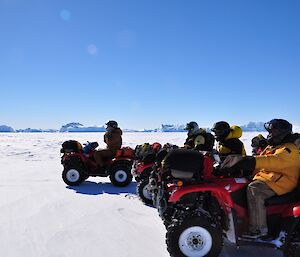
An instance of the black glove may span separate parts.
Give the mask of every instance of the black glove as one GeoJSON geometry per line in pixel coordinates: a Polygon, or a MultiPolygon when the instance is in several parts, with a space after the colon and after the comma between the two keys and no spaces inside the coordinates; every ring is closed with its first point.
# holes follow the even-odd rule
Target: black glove
{"type": "Polygon", "coordinates": [[[214,167],[212,174],[217,177],[226,176],[226,174],[222,171],[220,169],[220,165],[218,165],[214,167]]]}
{"type": "Polygon", "coordinates": [[[252,175],[252,173],[255,169],[256,162],[255,157],[251,156],[230,155],[226,157],[226,159],[221,163],[220,170],[226,174],[227,174],[231,176],[247,176],[252,175]]]}

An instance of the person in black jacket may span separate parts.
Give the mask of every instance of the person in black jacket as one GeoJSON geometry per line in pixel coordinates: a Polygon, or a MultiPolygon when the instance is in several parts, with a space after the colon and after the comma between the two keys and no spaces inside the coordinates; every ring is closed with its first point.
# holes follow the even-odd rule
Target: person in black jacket
{"type": "Polygon", "coordinates": [[[258,135],[251,139],[252,154],[255,155],[260,155],[263,150],[267,147],[268,143],[267,139],[261,134],[258,135]]]}
{"type": "Polygon", "coordinates": [[[193,149],[203,151],[207,151],[211,152],[214,146],[214,142],[215,142],[214,136],[210,133],[206,132],[204,129],[200,128],[199,127],[197,123],[193,121],[187,123],[185,130],[189,131],[187,132],[187,138],[184,144],[184,148],[189,149],[193,149]]]}

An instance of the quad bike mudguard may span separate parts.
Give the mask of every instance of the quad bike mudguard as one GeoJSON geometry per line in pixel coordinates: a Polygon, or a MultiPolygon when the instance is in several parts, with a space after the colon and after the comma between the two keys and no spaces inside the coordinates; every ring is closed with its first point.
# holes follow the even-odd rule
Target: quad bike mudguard
{"type": "Polygon", "coordinates": [[[234,203],[230,194],[230,193],[241,189],[247,186],[248,180],[244,179],[236,179],[230,178],[228,179],[217,180],[210,183],[201,184],[188,186],[180,188],[178,188],[172,192],[168,201],[169,203],[174,203],[180,200],[184,196],[189,193],[204,192],[210,192],[218,200],[219,204],[223,207],[224,211],[228,212],[228,208],[234,208],[234,203]]]}

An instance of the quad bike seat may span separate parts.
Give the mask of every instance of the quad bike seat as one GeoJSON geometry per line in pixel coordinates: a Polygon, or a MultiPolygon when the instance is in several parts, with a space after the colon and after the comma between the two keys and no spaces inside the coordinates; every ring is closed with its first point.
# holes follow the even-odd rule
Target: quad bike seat
{"type": "Polygon", "coordinates": [[[166,176],[171,175],[171,177],[188,181],[193,180],[202,181],[203,166],[204,160],[203,154],[199,152],[193,150],[181,149],[176,149],[169,152],[166,156],[163,161],[162,170],[162,176],[166,176]]]}
{"type": "Polygon", "coordinates": [[[293,202],[300,201],[300,190],[298,186],[297,188],[290,192],[279,196],[277,195],[271,197],[265,200],[265,206],[275,205],[288,204],[293,202]]]}

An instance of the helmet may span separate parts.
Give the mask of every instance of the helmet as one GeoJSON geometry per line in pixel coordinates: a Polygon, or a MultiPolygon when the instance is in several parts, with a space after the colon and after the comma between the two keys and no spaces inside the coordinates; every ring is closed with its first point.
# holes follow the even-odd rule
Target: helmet
{"type": "Polygon", "coordinates": [[[226,138],[230,132],[231,131],[230,126],[227,122],[223,121],[218,121],[220,122],[215,123],[212,128],[211,131],[214,132],[215,136],[217,140],[218,141],[219,141],[226,138]]]}
{"type": "Polygon", "coordinates": [[[158,152],[162,147],[162,145],[158,142],[154,142],[152,145],[152,149],[156,152],[158,152]]]}
{"type": "Polygon", "coordinates": [[[268,132],[267,140],[269,144],[275,146],[281,144],[286,137],[292,133],[292,124],[291,124],[287,121],[283,119],[273,119],[270,121],[265,123],[264,126],[265,128],[268,132]]]}
{"type": "Polygon", "coordinates": [[[265,137],[261,134],[258,134],[258,135],[253,138],[252,137],[251,143],[251,147],[256,148],[254,147],[259,148],[257,147],[265,148],[268,144],[268,142],[266,138],[263,138],[265,137]]]}
{"type": "Polygon", "coordinates": [[[193,121],[192,121],[188,123],[187,122],[185,129],[186,130],[187,130],[189,134],[194,134],[199,131],[199,127],[197,123],[193,121]]]}
{"type": "Polygon", "coordinates": [[[118,123],[116,121],[112,120],[111,120],[106,123],[107,127],[116,128],[118,128],[118,123]]]}

